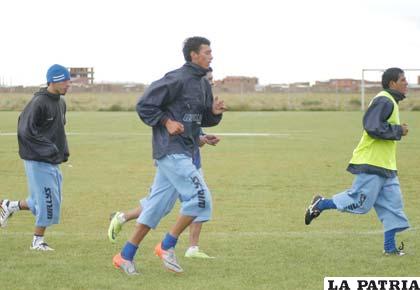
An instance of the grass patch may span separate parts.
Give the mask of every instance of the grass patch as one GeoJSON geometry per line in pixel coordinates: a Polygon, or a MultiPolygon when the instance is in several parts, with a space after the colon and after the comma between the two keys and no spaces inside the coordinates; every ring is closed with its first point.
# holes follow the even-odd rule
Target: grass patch
{"type": "MultiPolygon", "coordinates": [[[[303,217],[305,208],[316,191],[328,197],[351,186],[352,176],[345,171],[348,160],[361,135],[361,112],[234,112],[226,113],[220,126],[206,129],[208,133],[272,133],[276,136],[221,136],[222,140],[216,147],[206,146],[202,150],[204,175],[213,194],[214,206],[213,220],[204,225],[200,241],[201,248],[217,258],[207,261],[185,259],[183,255],[188,243],[187,234],[182,235],[176,250],[185,272],[181,277],[163,271],[161,263],[153,254],[153,248],[173,223],[177,214],[177,209],[164,219],[156,230],[151,232],[139,249],[136,260],[142,275],[137,277],[127,277],[112,267],[111,258],[123,245],[132,232],[133,224],[126,224],[116,245],[110,244],[106,236],[109,214],[116,210],[125,210],[137,206],[139,198],[147,194],[155,172],[151,155],[151,129],[142,124],[134,112],[68,112],[66,132],[76,132],[80,134],[69,135],[70,161],[61,166],[64,178],[62,222],[47,231],[46,240],[57,250],[52,253],[36,253],[29,251],[33,228],[33,217],[27,212],[19,212],[10,219],[8,227],[0,229],[0,277],[8,277],[2,280],[1,289],[177,289],[230,290],[279,289],[322,289],[324,276],[391,276],[414,277],[418,275],[418,250],[420,246],[418,199],[420,165],[420,135],[411,133],[420,131],[420,116],[415,112],[400,113],[401,121],[410,124],[410,134],[399,143],[398,152],[399,175],[404,195],[406,212],[414,229],[397,235],[405,242],[408,255],[403,258],[382,256],[382,228],[373,211],[363,216],[344,214],[334,211],[325,213],[310,226],[304,226],[303,217]]],[[[19,199],[26,198],[27,186],[22,161],[18,158],[16,136],[0,135],[0,197],[19,199]]],[[[0,132],[15,132],[18,112],[0,112],[0,132]]]]}

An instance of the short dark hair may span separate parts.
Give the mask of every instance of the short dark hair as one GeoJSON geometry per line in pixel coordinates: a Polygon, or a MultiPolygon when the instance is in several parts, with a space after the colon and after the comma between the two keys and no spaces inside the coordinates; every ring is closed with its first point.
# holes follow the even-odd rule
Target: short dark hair
{"type": "Polygon", "coordinates": [[[403,70],[399,68],[393,67],[394,68],[390,68],[386,69],[382,76],[382,87],[385,89],[389,89],[389,85],[391,81],[395,81],[394,82],[398,81],[400,74],[404,73],[404,71],[403,70]]]}
{"type": "Polygon", "coordinates": [[[192,60],[190,55],[192,51],[199,53],[201,44],[202,45],[210,45],[210,41],[204,37],[194,36],[195,37],[190,37],[185,40],[184,42],[183,49],[184,59],[189,62],[192,60]]]}

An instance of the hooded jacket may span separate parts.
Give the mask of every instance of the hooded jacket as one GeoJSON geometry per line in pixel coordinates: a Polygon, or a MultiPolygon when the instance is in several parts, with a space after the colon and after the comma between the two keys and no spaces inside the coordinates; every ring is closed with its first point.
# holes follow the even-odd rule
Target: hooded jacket
{"type": "Polygon", "coordinates": [[[66,112],[66,105],[64,99],[59,95],[49,93],[45,87],[37,92],[25,107],[18,119],[18,134],[19,154],[22,159],[27,160],[31,160],[44,162],[52,164],[59,164],[68,160],[69,154],[68,146],[64,127],[66,122],[65,116],[66,112]]]}
{"type": "Polygon", "coordinates": [[[152,83],[139,100],[136,107],[137,113],[142,121],[153,128],[153,159],[159,159],[169,154],[183,154],[192,157],[194,151],[198,149],[200,130],[201,127],[209,127],[217,125],[220,121],[223,115],[216,115],[212,114],[213,97],[211,86],[205,76],[208,70],[201,67],[190,62],[187,62],[180,68],[166,74],[163,78],[152,83]],[[184,127],[184,133],[177,135],[170,135],[163,124],[168,119],[182,123],[184,127]]]}

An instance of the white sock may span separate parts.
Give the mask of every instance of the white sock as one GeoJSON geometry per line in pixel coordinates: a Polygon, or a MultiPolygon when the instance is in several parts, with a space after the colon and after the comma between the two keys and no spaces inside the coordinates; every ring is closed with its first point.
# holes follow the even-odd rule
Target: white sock
{"type": "Polygon", "coordinates": [[[197,246],[190,246],[187,251],[190,252],[198,252],[199,251],[199,247],[197,246]]]}
{"type": "Polygon", "coordinates": [[[120,223],[123,224],[126,222],[126,218],[124,214],[125,213],[121,213],[117,215],[117,218],[120,223]]]}
{"type": "Polygon", "coordinates": [[[32,245],[33,247],[38,245],[44,242],[44,236],[40,236],[34,235],[33,238],[32,245]]]}
{"type": "Polygon", "coordinates": [[[16,212],[20,210],[19,203],[19,201],[10,201],[8,207],[8,208],[12,213],[16,212]]]}

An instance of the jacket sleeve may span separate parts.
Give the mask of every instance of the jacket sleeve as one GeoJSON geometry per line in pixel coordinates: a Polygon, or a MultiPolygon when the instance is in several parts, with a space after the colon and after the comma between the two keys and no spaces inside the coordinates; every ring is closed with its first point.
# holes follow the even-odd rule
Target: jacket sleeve
{"type": "Polygon", "coordinates": [[[31,151],[35,151],[39,156],[44,157],[50,157],[54,156],[59,153],[57,146],[50,140],[42,134],[41,128],[41,124],[45,121],[47,107],[42,105],[42,103],[36,101],[31,103],[30,107],[26,108],[19,118],[18,125],[18,138],[22,142],[24,146],[28,146],[31,151]]]}
{"type": "Polygon", "coordinates": [[[399,125],[393,125],[387,122],[388,119],[392,113],[394,108],[394,104],[386,97],[379,97],[374,99],[372,103],[369,107],[364,116],[363,121],[363,127],[370,137],[377,139],[392,140],[400,140],[402,135],[402,127],[399,125]]]}
{"type": "Polygon", "coordinates": [[[204,127],[210,127],[215,126],[220,122],[222,118],[222,114],[218,115],[213,114],[212,110],[213,104],[213,96],[211,86],[207,80],[207,79],[203,78],[203,80],[202,85],[203,85],[205,89],[206,98],[205,105],[206,103],[204,114],[203,112],[203,117],[201,126],[204,127]]]}
{"type": "Polygon", "coordinates": [[[153,127],[165,121],[170,117],[165,109],[167,105],[173,101],[176,97],[178,93],[182,88],[182,83],[175,78],[175,76],[167,75],[161,79],[157,81],[152,83],[139,100],[136,106],[136,110],[141,120],[146,124],[153,127]]]}

